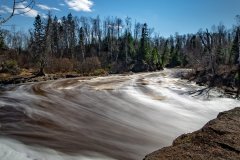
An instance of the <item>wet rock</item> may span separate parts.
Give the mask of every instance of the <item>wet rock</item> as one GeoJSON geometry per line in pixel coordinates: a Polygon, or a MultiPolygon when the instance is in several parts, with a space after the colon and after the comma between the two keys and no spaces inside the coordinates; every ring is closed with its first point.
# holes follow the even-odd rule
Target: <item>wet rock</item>
{"type": "Polygon", "coordinates": [[[188,134],[184,134],[179,137],[173,142],[172,146],[163,148],[148,155],[143,160],[186,160],[190,159],[199,160],[221,160],[225,159],[230,160],[240,160],[240,108],[235,108],[235,109],[225,112],[219,114],[217,118],[209,122],[201,129],[195,132],[188,134]]]}

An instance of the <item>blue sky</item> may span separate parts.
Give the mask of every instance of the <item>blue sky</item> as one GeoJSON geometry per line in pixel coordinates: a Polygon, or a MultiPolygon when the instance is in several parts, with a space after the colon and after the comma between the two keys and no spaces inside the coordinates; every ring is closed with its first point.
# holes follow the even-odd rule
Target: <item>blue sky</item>
{"type": "MultiPolygon", "coordinates": [[[[125,18],[128,16],[132,18],[133,21],[137,21],[142,23],[146,22],[151,27],[162,36],[168,36],[177,32],[181,34],[188,33],[195,33],[201,28],[211,28],[212,25],[222,23],[229,28],[235,23],[235,16],[240,13],[240,0],[36,0],[36,4],[32,11],[25,15],[13,17],[6,25],[13,24],[19,29],[27,30],[29,28],[33,26],[34,16],[39,13],[43,16],[51,9],[52,14],[61,17],[71,12],[75,16],[88,16],[93,17],[98,15],[103,18],[109,16],[125,18]]],[[[4,15],[8,10],[6,0],[0,0],[1,5],[0,14],[4,15]]]]}

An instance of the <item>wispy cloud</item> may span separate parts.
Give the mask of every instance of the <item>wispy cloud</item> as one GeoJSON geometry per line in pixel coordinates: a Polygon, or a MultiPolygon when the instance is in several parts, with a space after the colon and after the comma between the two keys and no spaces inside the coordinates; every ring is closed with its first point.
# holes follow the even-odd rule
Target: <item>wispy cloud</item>
{"type": "Polygon", "coordinates": [[[2,13],[12,13],[13,9],[10,8],[10,7],[3,5],[1,7],[2,13]]]}
{"type": "Polygon", "coordinates": [[[91,12],[92,10],[93,2],[90,0],[65,0],[65,2],[69,7],[71,9],[77,11],[91,12]]]}
{"type": "MultiPolygon", "coordinates": [[[[27,7],[25,3],[20,3],[16,5],[16,8],[19,8],[15,10],[15,14],[19,14],[29,17],[36,17],[39,13],[38,11],[32,8],[28,7],[27,7]]],[[[4,5],[2,6],[1,7],[1,13],[7,14],[8,13],[12,13],[13,9],[9,7],[4,5]]]]}
{"type": "Polygon", "coordinates": [[[58,4],[61,6],[65,6],[65,4],[63,3],[58,4]]]}
{"type": "Polygon", "coordinates": [[[41,14],[41,17],[44,19],[48,19],[48,15],[44,14],[41,14]]]}
{"type": "Polygon", "coordinates": [[[41,4],[37,4],[36,6],[43,10],[51,11],[50,10],[60,11],[60,9],[54,7],[50,7],[46,5],[41,4]]]}
{"type": "Polygon", "coordinates": [[[1,8],[0,10],[0,14],[5,14],[7,12],[5,11],[1,8]]]}
{"type": "Polygon", "coordinates": [[[16,10],[16,14],[18,14],[25,13],[23,15],[30,17],[35,17],[39,14],[38,11],[32,8],[25,6],[26,5],[21,3],[16,6],[16,7],[21,9],[16,10]]]}

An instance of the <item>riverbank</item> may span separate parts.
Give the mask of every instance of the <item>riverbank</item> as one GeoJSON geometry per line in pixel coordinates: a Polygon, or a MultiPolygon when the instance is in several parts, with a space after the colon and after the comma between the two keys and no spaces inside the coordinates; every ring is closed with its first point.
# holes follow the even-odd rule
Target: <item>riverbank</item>
{"type": "Polygon", "coordinates": [[[186,73],[186,72],[180,75],[183,79],[188,79],[186,80],[197,82],[195,83],[201,86],[205,86],[209,88],[210,89],[216,87],[222,91],[226,96],[233,97],[235,98],[237,94],[238,88],[237,70],[237,66],[231,66],[233,67],[225,66],[221,66],[214,76],[211,72],[203,69],[193,70],[189,72],[186,73]]]}
{"type": "Polygon", "coordinates": [[[40,83],[29,83],[7,87],[2,87],[0,99],[0,123],[1,121],[0,146],[0,160],[16,160],[19,154],[28,156],[31,151],[33,146],[37,146],[37,154],[31,154],[32,159],[26,158],[23,160],[40,159],[43,157],[47,160],[59,159],[66,160],[72,160],[81,159],[75,156],[80,156],[95,157],[96,155],[103,155],[104,159],[115,159],[134,160],[141,159],[149,153],[159,148],[171,145],[172,141],[179,135],[192,132],[200,128],[210,120],[216,117],[219,112],[232,109],[240,104],[236,99],[224,98],[219,98],[217,93],[211,93],[209,100],[202,96],[197,96],[189,95],[188,92],[203,89],[194,83],[189,83],[185,80],[176,78],[179,69],[165,69],[164,71],[123,75],[113,75],[102,77],[94,77],[67,79],[62,79],[40,83]],[[6,143],[2,143],[1,139],[4,139],[6,143]],[[47,152],[52,154],[45,156],[47,152]]]}
{"type": "Polygon", "coordinates": [[[37,75],[33,73],[28,71],[26,73],[22,73],[18,75],[13,75],[1,74],[0,77],[0,85],[17,84],[32,82],[39,82],[51,80],[55,80],[69,78],[85,77],[94,76],[107,76],[108,74],[109,73],[104,70],[100,69],[91,73],[85,74],[81,74],[73,72],[67,73],[46,74],[44,75],[46,76],[35,76],[37,75]]]}
{"type": "Polygon", "coordinates": [[[38,82],[51,80],[55,80],[63,78],[69,78],[80,77],[83,75],[77,74],[48,74],[44,76],[37,76],[33,75],[29,76],[19,76],[21,75],[15,76],[11,76],[7,78],[1,79],[0,81],[0,85],[16,84],[32,82],[38,82]]]}
{"type": "Polygon", "coordinates": [[[223,112],[218,115],[216,119],[212,120],[206,124],[203,128],[195,132],[188,134],[184,134],[174,140],[172,146],[163,148],[148,155],[143,160],[172,160],[176,159],[180,160],[197,159],[224,159],[235,160],[240,159],[240,116],[240,109],[239,107],[229,111],[223,112]]]}

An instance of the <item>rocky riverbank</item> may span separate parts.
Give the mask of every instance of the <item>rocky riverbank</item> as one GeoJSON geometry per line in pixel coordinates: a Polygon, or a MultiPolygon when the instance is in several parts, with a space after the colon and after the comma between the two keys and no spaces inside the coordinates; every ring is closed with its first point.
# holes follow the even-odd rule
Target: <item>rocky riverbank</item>
{"type": "Polygon", "coordinates": [[[18,84],[32,82],[39,82],[51,80],[63,79],[67,78],[86,77],[103,76],[107,76],[108,74],[109,73],[103,70],[96,70],[95,72],[87,74],[68,73],[64,73],[50,74],[46,74],[43,76],[38,76],[33,74],[29,75],[22,75],[10,76],[6,78],[0,76],[0,86],[11,84],[18,84]]]}
{"type": "Polygon", "coordinates": [[[172,146],[163,148],[148,155],[143,160],[185,160],[189,159],[200,160],[204,160],[208,159],[215,160],[225,159],[232,160],[240,160],[240,108],[235,108],[235,109],[228,111],[220,113],[217,118],[209,122],[201,129],[195,132],[188,134],[184,134],[179,137],[173,142],[172,146]]]}
{"type": "Polygon", "coordinates": [[[197,84],[201,86],[206,86],[210,88],[218,87],[226,96],[235,97],[236,97],[238,89],[238,85],[237,70],[236,66],[231,68],[222,66],[214,76],[211,72],[212,71],[202,70],[195,70],[191,72],[185,72],[180,75],[183,79],[186,79],[190,81],[195,81],[196,83],[197,84]]]}
{"type": "Polygon", "coordinates": [[[40,76],[14,76],[4,79],[0,80],[0,85],[17,84],[31,82],[38,82],[50,80],[56,80],[62,78],[70,78],[79,77],[82,75],[74,74],[48,74],[50,75],[40,76]]]}

